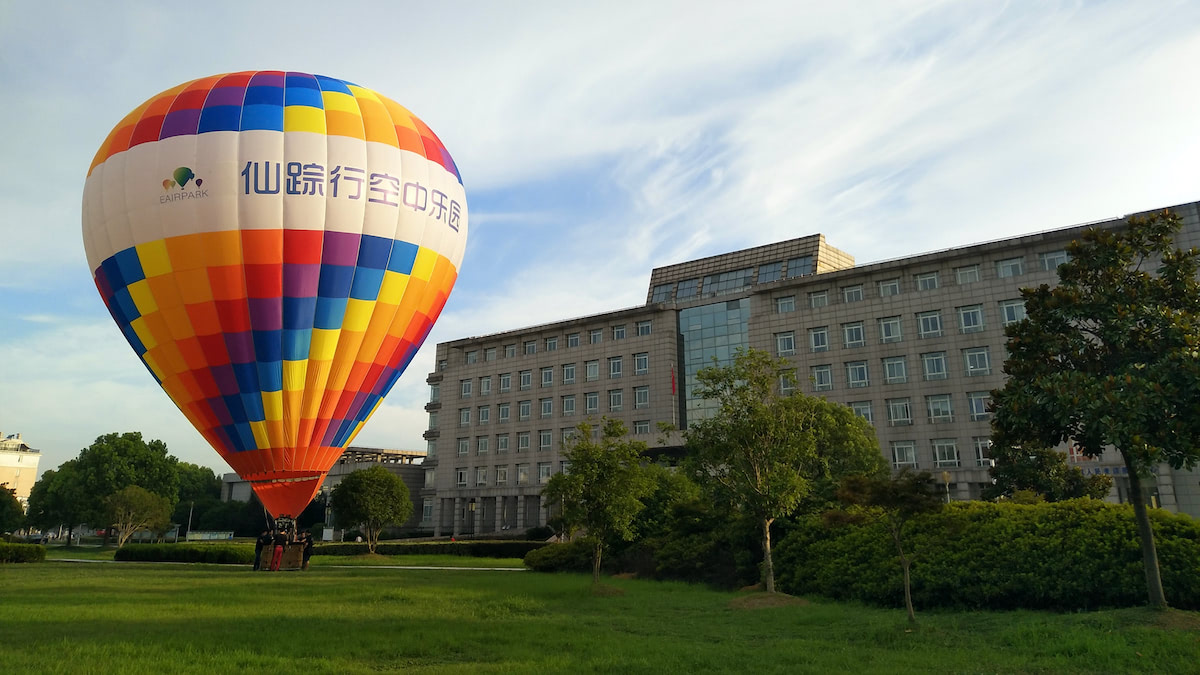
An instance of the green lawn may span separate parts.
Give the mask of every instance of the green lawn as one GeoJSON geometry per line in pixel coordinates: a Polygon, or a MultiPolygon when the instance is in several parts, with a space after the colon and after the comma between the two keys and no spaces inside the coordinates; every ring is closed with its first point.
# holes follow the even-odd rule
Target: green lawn
{"type": "Polygon", "coordinates": [[[1200,665],[1200,613],[1135,610],[1064,615],[1037,612],[921,614],[920,630],[907,632],[903,612],[818,601],[753,609],[758,596],[721,592],[680,584],[617,579],[607,581],[606,594],[594,594],[587,576],[502,572],[398,570],[315,566],[307,572],[256,574],[241,566],[47,563],[0,566],[0,668],[9,673],[71,672],[165,673],[357,673],[402,671],[421,673],[832,673],[954,672],[959,673],[1196,672],[1200,665]]]}

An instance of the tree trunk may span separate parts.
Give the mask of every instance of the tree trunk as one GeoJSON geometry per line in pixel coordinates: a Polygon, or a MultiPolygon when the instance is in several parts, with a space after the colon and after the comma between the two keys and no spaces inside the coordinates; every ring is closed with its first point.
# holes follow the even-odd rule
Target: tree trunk
{"type": "Polygon", "coordinates": [[[763,533],[762,544],[764,557],[762,571],[762,579],[765,591],[769,593],[775,593],[775,583],[771,547],[770,526],[774,519],[767,518],[763,520],[763,533]]]}
{"type": "Polygon", "coordinates": [[[1136,467],[1127,456],[1123,455],[1129,476],[1130,488],[1130,500],[1132,504],[1141,547],[1148,594],[1148,604],[1152,609],[1168,609],[1163,588],[1153,532],[1141,487],[1141,482],[1136,467]]]}
{"type": "Polygon", "coordinates": [[[593,584],[599,584],[600,580],[600,575],[602,552],[602,547],[603,545],[598,539],[594,549],[593,568],[593,584]]]}
{"type": "Polygon", "coordinates": [[[900,529],[903,525],[902,523],[899,528],[893,527],[892,534],[899,556],[902,568],[904,589],[905,602],[909,624],[916,624],[915,614],[912,602],[910,573],[911,561],[904,553],[900,534],[900,529]]]}

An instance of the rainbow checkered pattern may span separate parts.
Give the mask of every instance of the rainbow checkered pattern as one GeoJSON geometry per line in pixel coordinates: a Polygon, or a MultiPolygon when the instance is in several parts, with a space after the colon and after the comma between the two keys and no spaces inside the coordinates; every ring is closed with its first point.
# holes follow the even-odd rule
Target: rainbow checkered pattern
{"type": "Polygon", "coordinates": [[[90,170],[84,198],[84,238],[97,289],[133,350],[183,413],[238,474],[250,481],[273,515],[298,515],[320,486],[320,479],[358,432],[410,362],[439,315],[456,279],[466,240],[466,204],[458,169],[440,140],[408,110],[370,90],[337,79],[292,72],[262,71],[218,75],[180,85],[148,100],[118,123],[100,148],[90,170]],[[305,189],[280,190],[280,166],[300,167],[316,176],[305,189]],[[337,184],[337,176],[360,175],[357,193],[337,184]],[[274,166],[275,186],[259,181],[259,168],[268,179],[274,166]]]}

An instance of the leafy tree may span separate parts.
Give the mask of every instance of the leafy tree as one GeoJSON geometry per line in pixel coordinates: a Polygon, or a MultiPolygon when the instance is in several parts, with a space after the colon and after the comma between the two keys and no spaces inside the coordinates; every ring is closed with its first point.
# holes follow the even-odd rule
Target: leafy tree
{"type": "Polygon", "coordinates": [[[58,470],[46,470],[31,490],[27,512],[28,523],[45,530],[64,524],[68,530],[68,542],[72,541],[74,528],[85,520],[85,498],[77,460],[70,460],[60,465],[58,470]]]}
{"type": "Polygon", "coordinates": [[[643,508],[642,499],[651,494],[656,485],[648,478],[641,465],[646,447],[643,442],[626,439],[626,426],[618,420],[606,418],[603,422],[599,439],[592,439],[592,426],[586,422],[579,424],[562,454],[569,463],[569,470],[553,476],[541,493],[547,505],[556,505],[560,510],[562,520],[568,533],[580,528],[586,530],[593,543],[593,582],[599,582],[601,564],[605,543],[611,539],[628,540],[634,536],[633,520],[643,508]]]}
{"type": "Polygon", "coordinates": [[[989,471],[994,482],[983,490],[982,495],[984,499],[1012,498],[1016,492],[1028,491],[1042,496],[1045,501],[1054,502],[1085,497],[1097,499],[1102,499],[1108,495],[1113,483],[1110,476],[1102,475],[1084,476],[1079,468],[1068,464],[1064,453],[1048,448],[997,447],[991,452],[997,464],[989,471]]]}
{"type": "Polygon", "coordinates": [[[382,466],[377,465],[364,470],[355,471],[346,476],[331,492],[331,504],[339,523],[358,524],[366,535],[369,551],[374,554],[382,530],[389,525],[402,524],[410,517],[413,508],[408,489],[400,478],[382,466]]]}
{"type": "Polygon", "coordinates": [[[105,499],[108,515],[107,522],[111,522],[118,531],[118,547],[123,546],[133,534],[142,530],[163,531],[168,527],[171,510],[170,502],[165,498],[138,486],[132,485],[118,491],[105,499]]]}
{"type": "Polygon", "coordinates": [[[874,475],[886,470],[873,427],[845,406],[798,393],[782,395],[779,385],[781,379],[795,382],[792,367],[786,359],[774,359],[763,350],[739,350],[731,366],[705,368],[698,373],[696,394],[720,404],[715,416],[693,424],[686,432],[688,451],[695,466],[694,475],[760,526],[763,557],[761,581],[768,594],[776,590],[771,548],[771,524],[778,518],[789,515],[821,482],[858,474],[874,475]]]}
{"type": "Polygon", "coordinates": [[[0,483],[0,532],[14,532],[23,526],[25,519],[24,509],[15,495],[15,490],[7,487],[7,484],[0,483]]]}
{"type": "Polygon", "coordinates": [[[121,434],[111,433],[98,437],[92,445],[81,451],[76,461],[80,485],[84,520],[93,525],[106,524],[107,511],[105,500],[125,487],[136,485],[165,498],[173,507],[178,495],[177,459],[168,453],[166,444],[160,440],[144,441],[140,432],[128,432],[121,434]]]}
{"type": "Polygon", "coordinates": [[[1072,259],[1058,268],[1059,285],[1022,290],[1027,318],[1007,328],[1009,360],[1005,363],[1006,385],[993,393],[995,443],[1001,447],[1052,447],[1070,439],[1087,456],[1098,456],[1110,445],[1119,452],[1127,468],[1151,607],[1166,608],[1153,532],[1147,512],[1142,483],[1154,465],[1165,462],[1174,468],[1193,468],[1200,459],[1200,284],[1197,279],[1199,251],[1175,249],[1172,238],[1182,224],[1177,215],[1164,212],[1146,217],[1130,217],[1124,230],[1090,230],[1066,248],[1072,259]]]}
{"type": "Polygon", "coordinates": [[[857,520],[872,519],[884,521],[900,560],[903,576],[905,603],[910,624],[916,622],[912,599],[910,576],[912,558],[911,553],[906,553],[903,542],[905,525],[917,515],[939,511],[943,506],[943,501],[928,472],[915,472],[905,469],[893,477],[848,476],[842,483],[837,493],[840,500],[849,505],[858,505],[860,509],[851,513],[830,512],[828,520],[857,520]]]}
{"type": "Polygon", "coordinates": [[[178,487],[178,502],[203,500],[208,498],[220,499],[221,480],[211,468],[185,462],[178,462],[176,466],[178,487]]]}

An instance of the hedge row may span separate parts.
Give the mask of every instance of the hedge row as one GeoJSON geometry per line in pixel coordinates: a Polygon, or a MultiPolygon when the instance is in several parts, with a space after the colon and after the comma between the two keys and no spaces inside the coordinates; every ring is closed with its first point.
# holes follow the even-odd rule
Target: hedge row
{"type": "Polygon", "coordinates": [[[41,562],[45,560],[46,550],[44,546],[33,544],[24,544],[6,543],[0,542],[0,563],[8,563],[41,562]]]}
{"type": "Polygon", "coordinates": [[[121,561],[206,563],[219,564],[253,564],[254,548],[252,544],[139,544],[119,548],[115,553],[115,559],[121,561]]]}
{"type": "Polygon", "coordinates": [[[536,572],[592,572],[592,558],[594,551],[594,541],[588,538],[582,538],[570,542],[550,545],[531,551],[523,557],[525,566],[536,572]]]}
{"type": "MultiPolygon", "coordinates": [[[[490,541],[477,541],[404,543],[394,542],[380,542],[376,548],[376,553],[382,555],[409,555],[430,554],[496,558],[522,558],[531,551],[545,546],[546,542],[519,540],[502,540],[490,541]]],[[[346,556],[364,555],[370,552],[367,543],[338,543],[319,544],[314,547],[313,555],[346,556]]]]}
{"type": "MultiPolygon", "coordinates": [[[[965,608],[1079,610],[1144,605],[1147,597],[1141,554],[1131,507],[1087,499],[1036,505],[976,502],[956,503],[940,512],[916,519],[905,528],[905,550],[913,556],[911,579],[914,605],[920,608],[943,607],[965,608]]],[[[902,577],[897,555],[889,535],[880,523],[832,527],[813,517],[800,521],[776,549],[775,562],[779,588],[791,594],[812,594],[892,606],[903,604],[902,577]]],[[[1200,610],[1200,523],[1186,516],[1153,509],[1151,513],[1165,593],[1172,607],[1200,610]]]]}

